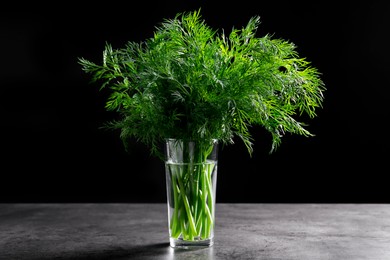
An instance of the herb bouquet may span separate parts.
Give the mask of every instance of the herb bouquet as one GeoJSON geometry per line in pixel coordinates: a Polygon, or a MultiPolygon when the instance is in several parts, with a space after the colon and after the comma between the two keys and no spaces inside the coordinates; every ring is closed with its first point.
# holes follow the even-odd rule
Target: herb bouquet
{"type": "Polygon", "coordinates": [[[319,73],[306,59],[299,56],[293,43],[267,35],[260,37],[256,37],[256,31],[260,23],[260,17],[252,17],[243,29],[232,29],[228,36],[210,28],[202,18],[199,11],[177,14],[174,19],[166,19],[156,29],[153,37],[140,43],[130,42],[123,48],[115,49],[107,42],[103,54],[103,62],[98,64],[83,58],[78,58],[84,72],[92,74],[92,82],[101,82],[101,88],[109,88],[111,93],[106,103],[106,110],[118,112],[120,118],[107,123],[104,127],[112,129],[120,129],[120,136],[126,148],[129,139],[134,138],[150,147],[152,153],[163,158],[160,143],[165,142],[165,162],[166,166],[170,240],[171,246],[206,245],[213,245],[215,203],[215,190],[217,166],[217,152],[218,144],[233,144],[233,140],[236,136],[244,143],[250,155],[253,150],[253,141],[250,131],[250,126],[257,125],[264,127],[270,134],[272,141],[270,152],[276,151],[281,142],[281,137],[287,133],[312,136],[303,123],[293,117],[305,114],[312,118],[316,116],[315,110],[322,106],[324,86],[319,73]]]}

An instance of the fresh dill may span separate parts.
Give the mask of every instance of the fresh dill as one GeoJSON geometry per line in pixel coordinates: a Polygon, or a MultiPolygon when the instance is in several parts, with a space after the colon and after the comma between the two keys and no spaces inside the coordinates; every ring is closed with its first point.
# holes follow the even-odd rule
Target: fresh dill
{"type": "Polygon", "coordinates": [[[295,45],[291,42],[268,35],[260,37],[256,36],[257,29],[260,24],[260,16],[252,17],[243,29],[234,29],[227,35],[209,27],[202,18],[199,11],[176,14],[175,19],[165,19],[156,29],[153,37],[141,42],[128,42],[123,48],[113,49],[109,42],[105,45],[102,62],[96,63],[80,57],[79,62],[86,73],[92,74],[92,81],[101,83],[100,88],[109,88],[111,92],[106,103],[106,109],[120,113],[120,119],[109,122],[104,127],[122,130],[120,135],[125,145],[131,137],[150,146],[152,151],[158,153],[159,143],[167,138],[172,138],[201,142],[216,139],[225,144],[233,144],[233,137],[239,137],[245,144],[250,154],[253,150],[253,140],[250,126],[257,125],[265,128],[272,136],[271,153],[280,145],[282,137],[287,133],[313,136],[305,127],[306,123],[298,121],[298,116],[304,113],[311,118],[316,117],[316,109],[322,106],[325,88],[319,72],[306,59],[299,56],[295,45]]]}

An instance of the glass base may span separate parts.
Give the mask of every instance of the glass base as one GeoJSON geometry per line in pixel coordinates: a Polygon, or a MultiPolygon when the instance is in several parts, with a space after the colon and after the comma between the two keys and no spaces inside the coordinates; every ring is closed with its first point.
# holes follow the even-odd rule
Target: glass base
{"type": "Polygon", "coordinates": [[[182,248],[187,249],[194,248],[209,247],[213,246],[214,242],[214,240],[213,238],[201,240],[189,241],[181,239],[170,238],[170,246],[174,248],[182,248]]]}

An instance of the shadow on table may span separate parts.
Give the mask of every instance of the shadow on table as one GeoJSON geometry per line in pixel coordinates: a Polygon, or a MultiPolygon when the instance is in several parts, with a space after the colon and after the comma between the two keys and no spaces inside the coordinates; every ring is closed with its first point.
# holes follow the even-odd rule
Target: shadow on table
{"type": "Polygon", "coordinates": [[[125,260],[130,259],[134,260],[139,259],[159,259],[163,260],[186,259],[192,259],[203,260],[214,259],[212,252],[212,248],[186,249],[174,249],[169,246],[169,243],[159,243],[155,244],[152,244],[140,246],[136,246],[129,248],[122,248],[102,249],[101,251],[95,250],[84,252],[66,252],[61,255],[59,254],[42,255],[38,257],[17,258],[17,259],[40,260],[125,260]]]}

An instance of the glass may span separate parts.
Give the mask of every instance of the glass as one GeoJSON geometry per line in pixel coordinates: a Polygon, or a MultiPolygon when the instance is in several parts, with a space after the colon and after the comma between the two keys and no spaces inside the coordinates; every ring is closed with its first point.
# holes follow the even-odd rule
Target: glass
{"type": "Polygon", "coordinates": [[[170,242],[171,247],[188,247],[201,246],[208,247],[213,245],[214,241],[215,213],[215,204],[217,172],[218,142],[214,139],[207,142],[199,142],[186,141],[175,139],[167,139],[165,149],[166,158],[165,163],[167,195],[168,215],[168,222],[170,242]]]}

